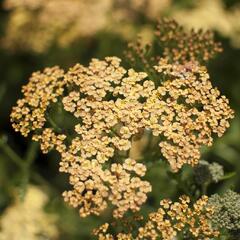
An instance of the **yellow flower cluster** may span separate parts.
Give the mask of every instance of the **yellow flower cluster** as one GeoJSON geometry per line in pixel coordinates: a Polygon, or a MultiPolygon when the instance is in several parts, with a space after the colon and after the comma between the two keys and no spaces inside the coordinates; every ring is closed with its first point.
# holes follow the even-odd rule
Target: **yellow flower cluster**
{"type": "Polygon", "coordinates": [[[101,29],[106,25],[108,12],[110,11],[112,4],[112,0],[91,0],[87,1],[83,0],[5,0],[4,5],[5,9],[10,11],[9,19],[6,28],[5,36],[2,41],[3,46],[12,50],[29,50],[39,53],[43,52],[47,49],[54,43],[61,46],[65,46],[70,44],[80,37],[86,37],[91,36],[101,29]]]}
{"type": "Polygon", "coordinates": [[[171,9],[171,16],[179,22],[181,22],[184,26],[188,28],[209,29],[219,32],[223,36],[229,38],[233,46],[239,48],[240,46],[240,36],[239,32],[240,28],[240,25],[238,20],[240,16],[240,7],[238,3],[230,8],[226,8],[224,0],[210,0],[212,1],[205,0],[201,0],[194,3],[191,9],[179,9],[175,8],[171,9]]]}
{"type": "Polygon", "coordinates": [[[172,2],[172,0],[116,0],[117,4],[120,5],[118,12],[122,10],[122,14],[127,13],[125,12],[129,11],[129,13],[128,17],[133,17],[134,14],[139,13],[143,14],[147,17],[151,19],[158,19],[161,14],[165,11],[171,6],[172,2]],[[123,6],[121,9],[121,5],[123,6]]]}
{"type": "Polygon", "coordinates": [[[117,233],[116,236],[109,233],[110,229],[109,230],[110,225],[106,223],[93,231],[94,235],[98,236],[98,240],[132,240],[149,239],[154,240],[158,239],[171,240],[178,236],[179,233],[185,232],[185,235],[192,239],[210,239],[219,235],[219,232],[212,229],[210,221],[213,209],[207,206],[208,200],[208,196],[203,196],[190,207],[190,198],[186,196],[180,197],[178,202],[173,202],[169,200],[165,199],[160,202],[161,207],[156,212],[150,213],[147,222],[142,226],[144,227],[139,227],[135,237],[132,232],[128,233],[124,232],[125,233],[117,233]]]}
{"type": "MultiPolygon", "coordinates": [[[[63,192],[64,200],[74,207],[80,207],[80,216],[84,217],[92,213],[98,215],[107,207],[107,202],[110,201],[116,208],[113,212],[113,216],[116,218],[120,218],[129,210],[135,212],[140,210],[140,206],[145,202],[147,198],[146,194],[152,189],[149,183],[141,180],[138,176],[143,176],[146,170],[145,166],[139,163],[135,163],[133,159],[126,159],[123,165],[114,163],[111,166],[110,170],[103,170],[103,167],[95,160],[90,161],[86,160],[83,162],[75,162],[65,170],[63,166],[61,170],[70,174],[70,184],[74,186],[74,190],[63,192]],[[134,173],[137,175],[133,177],[134,173]]],[[[65,163],[69,159],[64,159],[65,163]]]]}
{"type": "MultiPolygon", "coordinates": [[[[124,38],[131,40],[138,34],[141,27],[144,33],[147,28],[147,35],[152,35],[153,31],[150,25],[140,26],[138,25],[140,18],[143,14],[148,19],[155,20],[162,16],[167,15],[182,22],[184,26],[198,28],[217,30],[224,36],[229,37],[235,46],[239,48],[239,25],[237,19],[239,18],[240,10],[239,5],[230,10],[226,10],[222,0],[200,0],[189,9],[180,8],[171,0],[91,0],[87,1],[81,0],[5,0],[3,5],[5,9],[9,11],[9,15],[5,35],[1,42],[4,47],[11,50],[28,50],[40,53],[45,51],[54,44],[63,47],[68,46],[78,39],[91,36],[102,30],[120,34],[124,38]],[[63,14],[66,17],[62,18],[63,14]]],[[[172,28],[163,30],[168,30],[170,34],[168,38],[179,36],[183,39],[180,45],[185,56],[189,53],[184,46],[190,39],[189,43],[201,40],[201,44],[197,47],[193,47],[196,54],[198,50],[206,49],[203,57],[207,59],[212,56],[213,50],[209,55],[208,51],[212,48],[212,37],[210,33],[205,34],[201,33],[201,39],[195,36],[200,32],[191,34],[192,38],[182,34],[182,29],[175,27],[176,23],[171,23],[172,28]]],[[[219,46],[213,44],[215,51],[219,51],[219,46]]],[[[178,58],[179,54],[177,50],[175,58],[178,58]]],[[[160,25],[160,32],[162,29],[163,21],[160,25]]],[[[159,38],[164,42],[166,38],[159,38]]]]}
{"type": "Polygon", "coordinates": [[[179,25],[175,20],[166,18],[162,18],[158,23],[155,32],[151,35],[150,33],[148,38],[140,35],[137,39],[133,41],[128,44],[128,48],[125,52],[125,56],[131,64],[133,66],[137,69],[143,65],[146,72],[152,76],[158,78],[155,75],[155,71],[153,68],[159,61],[162,58],[168,59],[169,63],[179,63],[184,64],[188,62],[198,62],[203,65],[211,59],[218,53],[222,51],[221,44],[214,41],[214,36],[213,32],[209,31],[196,30],[192,29],[191,31],[185,31],[183,26],[179,25]]]}
{"type": "Polygon", "coordinates": [[[173,171],[179,170],[183,164],[196,164],[200,157],[199,148],[203,145],[211,145],[214,132],[220,137],[229,125],[228,120],[233,117],[233,113],[228,104],[228,100],[212,87],[206,69],[193,63],[179,64],[169,64],[164,58],[155,67],[160,81],[156,82],[147,79],[147,74],[143,72],[137,72],[132,69],[126,70],[120,66],[121,59],[115,57],[106,57],[105,60],[92,59],[88,67],[77,64],[66,73],[56,67],[46,70],[42,73],[34,73],[28,84],[23,87],[24,98],[19,100],[11,115],[14,128],[25,136],[33,131],[33,139],[39,141],[44,154],[55,148],[61,155],[60,171],[68,173],[73,190],[67,191],[63,194],[65,200],[75,207],[80,207],[80,216],[86,216],[92,213],[99,214],[107,207],[109,202],[115,206],[114,217],[122,217],[127,210],[138,211],[147,198],[147,193],[151,191],[151,185],[140,178],[145,175],[146,169],[145,165],[131,158],[129,154],[133,139],[136,135],[140,135],[146,130],[150,130],[154,136],[159,137],[158,142],[162,154],[169,162],[173,171]],[[62,106],[62,114],[71,114],[75,123],[71,131],[57,126],[55,121],[51,117],[51,108],[56,102],[62,106]],[[162,85],[160,79],[166,79],[162,85]]]}
{"type": "Polygon", "coordinates": [[[65,72],[57,67],[52,68],[46,68],[43,73],[35,72],[30,79],[28,84],[22,88],[24,98],[17,101],[17,107],[14,107],[11,117],[14,121],[13,126],[16,131],[20,131],[22,135],[26,137],[30,131],[34,131],[43,127],[46,121],[45,114],[47,109],[50,104],[56,102],[58,97],[63,93],[65,82],[63,78],[65,72]]]}
{"type": "Polygon", "coordinates": [[[58,238],[59,233],[56,224],[57,220],[55,215],[46,213],[43,208],[47,201],[47,195],[43,191],[38,188],[34,186],[29,186],[25,197],[23,202],[19,200],[19,199],[5,210],[0,219],[0,240],[38,240],[45,239],[53,240],[58,238]]]}
{"type": "Polygon", "coordinates": [[[130,39],[137,36],[137,27],[139,16],[144,15],[150,19],[156,19],[171,6],[171,0],[87,0],[5,0],[3,6],[5,10],[9,11],[8,20],[6,25],[5,38],[4,36],[0,44],[7,49],[14,51],[24,50],[39,53],[45,52],[50,47],[54,44],[61,47],[65,47],[82,38],[90,37],[102,30],[120,34],[123,38],[130,39]]]}
{"type": "Polygon", "coordinates": [[[209,76],[206,68],[192,63],[187,63],[183,65],[179,64],[169,64],[165,59],[161,59],[159,63],[155,68],[159,73],[163,73],[166,81],[152,93],[151,97],[147,100],[146,108],[150,109],[150,127],[153,131],[153,135],[157,136],[161,134],[164,136],[159,145],[163,155],[169,162],[173,170],[176,171],[182,167],[185,163],[193,165],[198,163],[200,156],[200,147],[203,145],[211,146],[213,140],[212,135],[217,134],[220,138],[229,126],[228,118],[233,118],[233,112],[229,106],[229,103],[225,96],[220,96],[220,92],[214,88],[209,80],[209,76]]]}
{"type": "Polygon", "coordinates": [[[205,32],[201,30],[197,31],[193,30],[192,29],[190,33],[186,33],[182,27],[176,21],[171,19],[164,18],[158,23],[157,28],[156,35],[158,38],[159,43],[164,49],[163,55],[169,58],[174,61],[178,61],[182,62],[189,61],[198,61],[200,59],[206,62],[210,59],[217,53],[222,51],[221,46],[219,43],[214,42],[214,37],[212,32],[208,31],[205,32]]]}

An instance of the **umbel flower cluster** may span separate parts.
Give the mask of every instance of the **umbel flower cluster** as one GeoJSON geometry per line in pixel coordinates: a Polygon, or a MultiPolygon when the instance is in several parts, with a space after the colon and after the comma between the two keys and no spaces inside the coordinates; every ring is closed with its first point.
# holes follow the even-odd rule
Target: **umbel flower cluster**
{"type": "Polygon", "coordinates": [[[211,84],[206,68],[192,62],[188,62],[184,64],[170,63],[165,59],[161,59],[155,68],[159,81],[153,81],[143,72],[137,72],[132,69],[127,70],[120,65],[121,60],[116,57],[107,57],[103,60],[93,59],[87,67],[78,64],[71,68],[66,73],[58,67],[48,68],[41,72],[34,73],[29,82],[22,90],[24,97],[17,102],[17,106],[13,108],[11,119],[14,129],[26,137],[31,133],[33,139],[40,142],[42,151],[45,153],[54,148],[61,154],[60,171],[70,174],[69,181],[73,189],[63,193],[64,199],[74,207],[79,207],[81,216],[86,216],[90,214],[99,214],[111,203],[115,208],[113,214],[116,218],[122,217],[127,210],[138,211],[147,198],[147,193],[151,191],[151,184],[143,179],[146,171],[145,162],[141,163],[129,157],[133,136],[141,136],[145,130],[149,130],[158,138],[159,150],[164,158],[169,162],[172,170],[176,172],[185,164],[196,165],[200,157],[200,146],[212,144],[214,134],[221,136],[229,125],[228,120],[233,117],[233,113],[228,104],[228,100],[211,84]],[[56,117],[56,109],[72,118],[73,126],[67,126],[65,120],[63,127],[57,125],[62,123],[56,117]]]}
{"type": "Polygon", "coordinates": [[[127,222],[123,232],[117,233],[116,232],[116,236],[112,235],[109,231],[112,226],[110,224],[106,223],[93,231],[94,235],[98,236],[98,240],[130,240],[149,239],[153,240],[158,239],[171,240],[178,236],[179,233],[188,238],[185,239],[209,239],[213,237],[217,237],[220,233],[212,228],[210,222],[211,216],[213,212],[213,208],[207,206],[208,200],[208,196],[203,196],[191,206],[190,203],[190,198],[186,196],[180,197],[178,202],[173,202],[167,199],[162,200],[160,203],[160,208],[156,212],[150,213],[147,222],[145,223],[142,222],[142,217],[134,218],[134,224],[138,223],[139,226],[135,235],[127,222]]]}

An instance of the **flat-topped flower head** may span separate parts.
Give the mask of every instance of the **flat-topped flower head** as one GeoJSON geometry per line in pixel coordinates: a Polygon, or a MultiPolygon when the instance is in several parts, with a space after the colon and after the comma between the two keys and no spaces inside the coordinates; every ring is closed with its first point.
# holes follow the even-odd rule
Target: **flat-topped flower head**
{"type": "Polygon", "coordinates": [[[61,154],[60,171],[69,174],[69,181],[73,189],[63,193],[64,199],[74,207],[78,207],[82,217],[91,214],[100,214],[110,203],[114,206],[113,215],[117,218],[122,217],[128,210],[136,212],[147,199],[147,195],[151,190],[151,185],[143,179],[147,169],[145,165],[148,159],[141,163],[131,158],[129,154],[135,137],[143,135],[144,131],[149,131],[155,138],[159,146],[158,150],[169,163],[173,171],[178,171],[185,164],[196,165],[200,158],[200,146],[212,144],[214,134],[221,136],[229,126],[229,121],[233,116],[233,112],[229,106],[228,101],[211,83],[206,68],[192,62],[172,64],[163,58],[155,68],[158,81],[154,81],[144,72],[137,72],[133,69],[126,69],[121,66],[121,60],[116,57],[107,57],[103,60],[92,59],[88,67],[78,64],[71,68],[66,73],[57,67],[47,69],[41,72],[34,73],[27,85],[23,87],[23,98],[18,101],[11,114],[11,120],[15,129],[25,136],[31,135],[34,140],[40,142],[42,151],[46,153],[52,149],[56,150],[61,154]]]}

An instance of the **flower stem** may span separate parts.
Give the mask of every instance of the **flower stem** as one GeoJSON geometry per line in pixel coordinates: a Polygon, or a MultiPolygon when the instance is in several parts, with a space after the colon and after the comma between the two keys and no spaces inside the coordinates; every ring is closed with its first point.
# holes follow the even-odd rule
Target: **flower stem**
{"type": "Polygon", "coordinates": [[[208,182],[204,183],[203,183],[201,187],[202,189],[202,194],[205,195],[207,194],[207,190],[210,183],[208,182]]]}
{"type": "Polygon", "coordinates": [[[46,118],[50,124],[54,129],[56,132],[60,133],[63,131],[61,129],[57,124],[50,116],[48,113],[46,116],[46,118]]]}
{"type": "Polygon", "coordinates": [[[38,148],[38,143],[36,142],[31,142],[29,145],[28,149],[26,153],[25,160],[25,166],[28,167],[29,167],[36,157],[38,150],[39,146],[38,148]]]}
{"type": "Polygon", "coordinates": [[[32,142],[30,143],[25,156],[25,160],[18,156],[18,154],[7,144],[5,139],[2,137],[0,137],[0,148],[21,170],[22,174],[22,177],[20,185],[21,185],[20,192],[20,196],[21,200],[23,200],[26,192],[28,183],[29,183],[30,173],[30,167],[32,163],[35,159],[37,154],[38,146],[37,142],[32,142]]]}
{"type": "Polygon", "coordinates": [[[23,169],[23,173],[21,184],[21,196],[20,196],[22,200],[23,200],[26,193],[28,182],[29,184],[30,174],[30,168],[32,163],[35,159],[37,154],[38,147],[38,143],[36,142],[31,142],[28,147],[25,157],[25,159],[23,169]]]}
{"type": "Polygon", "coordinates": [[[3,138],[5,137],[0,137],[0,147],[5,154],[19,167],[22,169],[24,168],[24,162],[15,152],[6,142],[7,141],[3,138]]]}

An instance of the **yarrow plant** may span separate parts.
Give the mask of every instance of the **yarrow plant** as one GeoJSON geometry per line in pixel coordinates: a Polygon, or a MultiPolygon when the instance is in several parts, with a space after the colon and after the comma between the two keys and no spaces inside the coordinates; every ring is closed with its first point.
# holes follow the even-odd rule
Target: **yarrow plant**
{"type": "MultiPolygon", "coordinates": [[[[201,146],[212,146],[214,135],[221,137],[229,126],[229,121],[233,116],[233,112],[226,97],[221,95],[218,89],[212,86],[206,67],[202,65],[220,49],[218,44],[213,43],[212,36],[207,33],[193,32],[188,35],[175,22],[164,20],[156,35],[156,40],[163,50],[159,55],[149,56],[147,50],[154,54],[155,43],[141,50],[141,45],[131,45],[126,55],[133,61],[130,68],[126,68],[119,57],[107,57],[103,60],[92,59],[88,67],[78,63],[66,72],[58,67],[47,68],[43,71],[34,73],[27,84],[22,88],[23,98],[18,101],[11,114],[11,119],[14,129],[26,137],[30,135],[34,141],[39,141],[43,153],[47,153],[53,149],[59,152],[61,158],[59,171],[69,174],[69,182],[73,189],[63,192],[64,200],[74,207],[79,209],[80,216],[85,217],[92,214],[99,215],[107,208],[113,208],[113,218],[122,219],[130,212],[136,213],[147,200],[147,195],[152,189],[151,183],[145,179],[149,159],[140,160],[132,158],[130,152],[134,139],[143,137],[148,131],[156,143],[156,150],[160,156],[168,162],[172,172],[177,172],[185,165],[195,166],[199,163],[201,146]]],[[[173,203],[167,200],[161,202],[162,207],[155,213],[149,214],[149,219],[143,227],[139,228],[138,235],[134,236],[130,233],[117,233],[117,239],[154,239],[158,237],[165,239],[171,239],[179,233],[185,232],[194,237],[208,237],[217,236],[218,232],[211,228],[210,219],[211,210],[206,206],[208,198],[204,196],[193,205],[193,209],[189,207],[189,197],[183,195],[179,202],[173,203]]],[[[113,235],[107,233],[108,225],[105,225],[94,232],[102,239],[116,239],[113,235]]]]}

